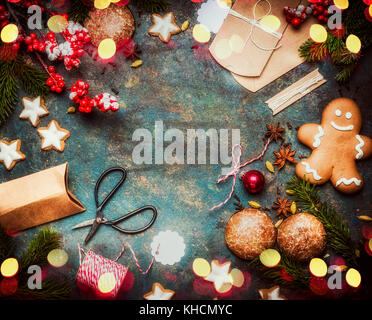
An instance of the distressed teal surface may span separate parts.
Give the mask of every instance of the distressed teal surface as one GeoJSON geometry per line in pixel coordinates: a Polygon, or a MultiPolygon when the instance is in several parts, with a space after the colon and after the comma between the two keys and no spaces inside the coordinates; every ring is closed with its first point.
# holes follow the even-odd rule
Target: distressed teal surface
{"type": "MultiPolygon", "coordinates": [[[[310,122],[319,123],[322,111],[328,102],[340,96],[340,87],[334,80],[335,71],[328,61],[320,64],[320,70],[328,82],[274,117],[264,102],[314,69],[313,65],[303,64],[256,93],[250,93],[237,84],[229,72],[220,67],[207,53],[206,46],[193,50],[192,28],[172,38],[171,43],[167,45],[146,33],[151,24],[151,16],[133,11],[137,22],[141,21],[133,38],[142,50],[143,66],[134,70],[123,56],[117,57],[116,66],[102,66],[86,54],[78,71],[67,73],[61,64],[58,68],[70,86],[79,77],[90,83],[90,95],[117,88],[121,109],[118,113],[66,114],[67,108],[71,105],[66,92],[61,95],[50,94],[45,101],[51,115],[41,119],[39,126],[46,126],[53,118],[72,133],[63,153],[40,150],[40,137],[30,123],[18,118],[22,108],[20,103],[7,123],[0,128],[0,138],[22,139],[22,151],[28,159],[18,163],[10,173],[0,166],[0,181],[4,182],[66,162],[69,163],[69,187],[86,208],[86,212],[48,224],[63,234],[64,248],[69,254],[68,265],[57,271],[68,276],[73,286],[72,298],[94,298],[78,291],[74,280],[79,264],[77,244],[82,243],[90,228],[71,231],[73,225],[95,216],[94,189],[95,182],[104,170],[113,166],[121,166],[128,169],[128,176],[124,185],[104,210],[105,217],[115,218],[142,205],[151,204],[158,208],[159,217],[151,229],[139,235],[123,235],[108,227],[102,226],[87,247],[108,258],[115,258],[120,251],[124,241],[128,241],[134,248],[142,265],[145,269],[151,260],[150,245],[152,239],[159,231],[176,230],[184,239],[186,246],[185,256],[173,266],[156,263],[145,278],[139,273],[129,251],[118,261],[128,266],[135,280],[132,290],[121,293],[120,298],[139,299],[150,290],[153,283],[157,282],[176,292],[175,299],[212,299],[218,294],[201,295],[194,291],[193,284],[196,278],[191,269],[193,260],[198,257],[230,261],[233,267],[250,272],[252,282],[249,287],[222,298],[241,299],[259,299],[257,289],[272,286],[242,260],[234,256],[225,245],[224,230],[227,222],[234,212],[232,201],[219,210],[208,212],[209,208],[225,199],[230,191],[232,179],[217,186],[215,182],[220,174],[220,165],[135,165],[132,160],[132,151],[137,142],[132,141],[132,134],[139,127],[154,131],[155,121],[163,120],[164,129],[177,128],[186,133],[186,129],[241,129],[242,160],[256,157],[263,148],[262,136],[268,123],[279,122],[287,127],[286,138],[297,151],[297,155],[310,155],[309,150],[297,141],[295,127],[310,122]],[[288,130],[287,123],[291,124],[293,130],[288,130]]],[[[371,160],[357,162],[365,180],[365,188],[359,193],[350,197],[340,194],[329,184],[321,187],[322,197],[334,205],[350,224],[354,241],[361,241],[361,223],[355,219],[361,213],[370,214],[372,191],[371,160]]],[[[355,98],[363,113],[362,135],[372,136],[371,82],[372,53],[363,52],[364,57],[349,85],[341,88],[343,96],[355,98]]],[[[249,195],[238,180],[236,191],[245,206],[249,200],[254,200],[270,208],[277,195],[277,187],[284,194],[286,181],[294,175],[294,165],[287,165],[278,173],[271,174],[264,168],[264,162],[258,161],[249,167],[262,171],[266,179],[265,191],[255,196],[249,195]]],[[[186,20],[196,24],[196,11],[199,5],[184,1],[171,6],[179,26],[186,20]]],[[[33,228],[18,236],[19,247],[24,247],[39,228],[33,228]]],[[[146,223],[151,217],[145,215],[134,219],[124,226],[135,226],[146,223]]],[[[263,160],[274,161],[273,151],[279,146],[272,142],[263,160]]],[[[116,179],[104,183],[103,190],[110,191],[116,179]]],[[[365,284],[359,297],[372,297],[365,284]]],[[[371,268],[371,258],[364,261],[361,270],[371,268]]],[[[296,298],[297,293],[283,289],[285,295],[296,298]]],[[[371,283],[364,272],[364,283],[371,283]]],[[[276,221],[275,213],[271,210],[270,215],[276,221]]]]}

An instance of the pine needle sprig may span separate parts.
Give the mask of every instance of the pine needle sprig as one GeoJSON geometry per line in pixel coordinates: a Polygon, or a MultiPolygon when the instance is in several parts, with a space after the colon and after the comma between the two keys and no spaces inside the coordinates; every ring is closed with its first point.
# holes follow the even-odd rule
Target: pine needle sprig
{"type": "Polygon", "coordinates": [[[73,21],[79,23],[83,25],[85,21],[88,17],[89,13],[92,8],[84,4],[83,1],[79,0],[71,0],[70,8],[69,13],[69,18],[73,21]]]}
{"type": "Polygon", "coordinates": [[[145,11],[153,13],[158,12],[165,11],[163,10],[167,9],[170,4],[167,0],[132,0],[130,3],[134,5],[140,9],[144,9],[145,11]]]}
{"type": "Polygon", "coordinates": [[[63,300],[68,298],[71,292],[71,290],[67,282],[57,281],[47,279],[42,282],[42,289],[36,289],[32,290],[25,286],[18,288],[17,295],[12,298],[21,299],[19,298],[27,299],[32,298],[36,299],[51,300],[63,300]]]}
{"type": "Polygon", "coordinates": [[[304,179],[293,177],[287,184],[288,189],[293,191],[291,195],[299,206],[301,207],[303,212],[306,212],[314,215],[318,220],[322,222],[327,234],[327,242],[329,246],[344,258],[351,264],[356,265],[357,263],[357,259],[351,237],[349,228],[347,222],[337,212],[333,207],[326,202],[322,202],[319,196],[317,187],[304,179]]]}
{"type": "Polygon", "coordinates": [[[300,263],[289,257],[282,252],[281,253],[281,260],[279,265],[273,268],[268,268],[263,265],[258,258],[253,259],[248,265],[253,267],[260,272],[261,272],[264,277],[278,285],[287,286],[285,287],[300,289],[304,289],[308,288],[310,279],[310,275],[309,274],[300,263]]]}
{"type": "Polygon", "coordinates": [[[46,83],[47,77],[48,79],[48,74],[41,69],[26,63],[22,58],[18,57],[15,62],[16,66],[15,70],[19,81],[25,92],[33,96],[40,96],[44,97],[48,93],[49,89],[46,83]]]}
{"type": "Polygon", "coordinates": [[[19,87],[14,73],[15,65],[14,61],[9,62],[0,62],[0,124],[2,124],[10,115],[14,109],[17,101],[18,101],[18,89],[19,87]]]}
{"type": "Polygon", "coordinates": [[[50,251],[54,249],[60,248],[62,244],[61,235],[51,228],[45,227],[38,232],[33,238],[29,244],[28,248],[22,253],[20,260],[20,264],[21,270],[27,270],[29,266],[33,265],[44,266],[47,262],[47,256],[50,251]]]}

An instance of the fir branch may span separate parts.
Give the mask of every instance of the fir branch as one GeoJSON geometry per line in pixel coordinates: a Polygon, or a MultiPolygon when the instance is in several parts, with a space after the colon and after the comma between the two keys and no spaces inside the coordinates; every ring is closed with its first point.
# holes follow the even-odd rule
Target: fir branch
{"type": "Polygon", "coordinates": [[[339,72],[337,74],[335,78],[338,82],[343,83],[347,82],[351,76],[354,70],[357,66],[357,64],[353,64],[345,66],[339,67],[338,68],[339,72]]]}
{"type": "Polygon", "coordinates": [[[152,12],[151,13],[163,11],[168,8],[169,4],[170,3],[166,0],[132,0],[130,3],[136,6],[137,8],[142,9],[143,9],[148,12],[152,12]]]}
{"type": "Polygon", "coordinates": [[[309,39],[303,43],[299,48],[299,54],[301,58],[308,62],[317,62],[323,60],[326,56],[328,52],[327,47],[325,43],[316,43],[310,39],[309,39]]]}
{"type": "Polygon", "coordinates": [[[322,222],[327,234],[327,241],[328,245],[344,258],[354,265],[357,263],[357,259],[351,238],[350,231],[346,221],[337,213],[335,209],[326,202],[321,202],[316,185],[312,185],[304,179],[303,179],[294,176],[287,184],[288,189],[293,190],[293,195],[291,195],[299,206],[301,207],[303,212],[306,212],[314,215],[318,220],[322,222]]]}
{"type": "Polygon", "coordinates": [[[276,284],[292,288],[301,289],[308,288],[309,284],[310,277],[308,272],[303,267],[300,263],[287,256],[281,251],[281,260],[279,265],[273,268],[268,268],[262,265],[258,257],[254,259],[248,264],[257,270],[262,273],[265,278],[272,281],[276,284]],[[284,276],[284,272],[287,276],[287,278],[284,276]]]}
{"type": "Polygon", "coordinates": [[[49,75],[41,69],[28,64],[21,58],[17,56],[16,63],[16,74],[25,92],[33,96],[45,96],[49,91],[46,81],[49,75]]]}
{"type": "Polygon", "coordinates": [[[61,239],[61,235],[51,228],[45,227],[40,230],[37,235],[34,236],[30,243],[28,247],[22,254],[20,260],[21,271],[27,270],[29,266],[33,265],[37,265],[41,267],[47,263],[47,256],[50,251],[57,248],[60,248],[62,243],[61,239]]]}
{"type": "Polygon", "coordinates": [[[32,290],[27,287],[29,286],[23,286],[18,289],[16,296],[13,296],[13,298],[20,299],[20,298],[24,299],[35,298],[33,299],[56,300],[60,300],[67,299],[70,294],[70,288],[67,282],[56,281],[49,279],[42,281],[42,289],[34,289],[32,290]]]}
{"type": "Polygon", "coordinates": [[[71,3],[69,13],[69,18],[75,22],[79,23],[83,25],[85,20],[88,18],[91,7],[88,6],[83,3],[83,1],[79,0],[71,0],[71,3]]]}
{"type": "Polygon", "coordinates": [[[18,88],[19,88],[14,72],[15,65],[14,60],[10,62],[0,62],[0,124],[2,124],[10,115],[14,109],[17,101],[18,101],[18,88]]]}

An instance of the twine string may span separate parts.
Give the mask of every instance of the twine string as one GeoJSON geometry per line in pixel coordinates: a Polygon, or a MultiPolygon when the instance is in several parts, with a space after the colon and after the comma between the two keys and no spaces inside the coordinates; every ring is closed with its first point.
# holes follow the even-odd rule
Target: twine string
{"type": "Polygon", "coordinates": [[[263,18],[270,15],[272,8],[271,3],[267,0],[258,0],[253,7],[253,19],[248,18],[239,13],[232,9],[230,9],[229,14],[230,14],[249,23],[251,27],[249,34],[244,45],[244,48],[250,39],[254,45],[258,48],[265,51],[272,51],[279,48],[283,45],[281,44],[271,48],[267,48],[259,45],[253,37],[253,32],[256,27],[262,30],[280,40],[282,37],[282,33],[273,30],[266,26],[261,24],[260,21],[263,18]],[[256,15],[256,10],[259,3],[266,2],[269,7],[266,13],[262,16],[257,18],[256,15]]]}
{"type": "Polygon", "coordinates": [[[224,201],[217,205],[209,209],[209,211],[212,211],[226,204],[231,198],[234,192],[234,190],[236,182],[237,175],[240,169],[246,166],[263,157],[271,141],[270,137],[265,145],[263,150],[257,157],[253,158],[242,164],[240,164],[240,160],[242,151],[242,148],[240,144],[235,144],[232,148],[232,160],[234,164],[233,169],[228,173],[217,180],[217,184],[228,179],[230,176],[234,176],[232,186],[230,192],[228,196],[224,201]],[[235,149],[239,147],[239,152],[236,157],[235,155],[235,149]]]}

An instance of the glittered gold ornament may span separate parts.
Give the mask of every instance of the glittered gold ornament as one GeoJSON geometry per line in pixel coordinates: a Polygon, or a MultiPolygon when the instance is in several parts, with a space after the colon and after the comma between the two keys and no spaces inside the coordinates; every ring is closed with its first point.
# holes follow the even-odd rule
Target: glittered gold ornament
{"type": "Polygon", "coordinates": [[[248,208],[238,212],[231,217],[227,224],[225,232],[225,240],[230,250],[239,257],[243,259],[252,259],[260,255],[265,249],[271,248],[275,245],[276,231],[273,221],[271,219],[265,212],[252,208],[248,208]]]}
{"type": "Polygon", "coordinates": [[[321,254],[325,247],[326,243],[326,233],[323,224],[313,215],[306,213],[299,213],[288,217],[290,218],[285,219],[278,229],[278,235],[277,240],[279,248],[287,255],[301,261],[306,261],[321,254]]]}
{"type": "Polygon", "coordinates": [[[135,23],[133,15],[127,6],[120,6],[112,4],[109,7],[103,10],[97,9],[93,9],[89,14],[89,16],[85,22],[85,29],[86,27],[91,38],[91,42],[98,47],[102,40],[109,38],[114,40],[118,48],[124,44],[126,39],[131,38],[135,30],[135,23]]]}

